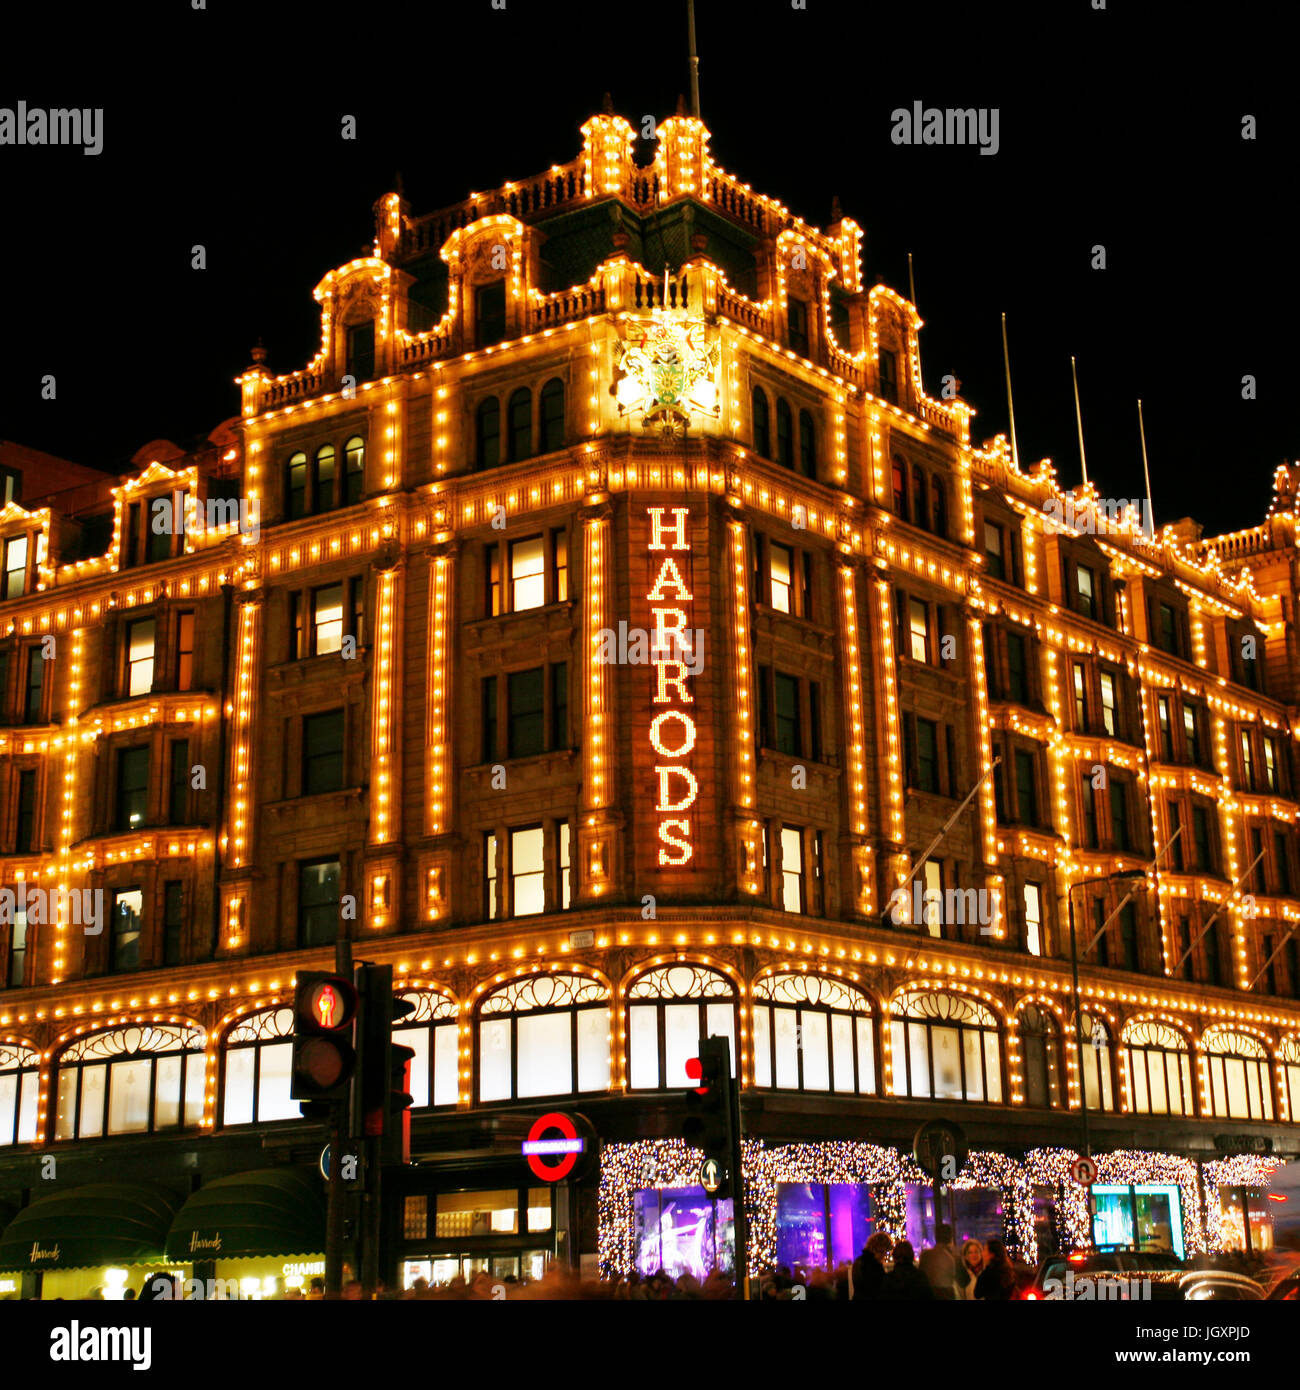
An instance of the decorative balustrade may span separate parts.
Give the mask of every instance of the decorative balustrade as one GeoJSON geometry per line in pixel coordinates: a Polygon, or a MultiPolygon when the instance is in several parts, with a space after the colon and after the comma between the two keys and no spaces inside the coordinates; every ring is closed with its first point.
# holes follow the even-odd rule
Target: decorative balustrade
{"type": "Polygon", "coordinates": [[[744,297],[719,284],[717,295],[717,312],[735,322],[767,337],[774,337],[774,329],[768,314],[744,297]]]}
{"type": "Polygon", "coordinates": [[[324,372],[303,372],[295,373],[281,381],[269,383],[261,392],[261,409],[272,409],[314,396],[324,388],[324,372]]]}

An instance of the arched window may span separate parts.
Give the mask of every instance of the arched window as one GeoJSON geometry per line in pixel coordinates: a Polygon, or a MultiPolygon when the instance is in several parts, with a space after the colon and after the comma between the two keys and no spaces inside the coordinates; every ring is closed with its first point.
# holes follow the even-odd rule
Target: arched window
{"type": "Polygon", "coordinates": [[[477,468],[482,469],[497,466],[500,462],[500,407],[496,396],[486,397],[479,405],[476,414],[476,438],[475,463],[477,468]]]}
{"type": "Polygon", "coordinates": [[[698,1055],[699,1040],[716,1034],[730,1037],[733,1075],[736,1067],[735,990],[730,978],[706,968],[685,963],[655,969],[635,980],[628,992],[629,1085],[631,1089],[677,1088],[689,1085],[684,1062],[698,1055]]]}
{"type": "Polygon", "coordinates": [[[906,465],[900,457],[894,456],[892,464],[892,476],[893,510],[901,518],[906,519],[908,515],[908,509],[907,505],[908,497],[906,475],[906,465]]]}
{"type": "Polygon", "coordinates": [[[353,436],[345,443],[345,504],[351,506],[361,501],[364,493],[364,463],[365,447],[364,440],[358,436],[353,436]]]}
{"type": "Polygon", "coordinates": [[[831,978],[799,973],[771,976],[760,980],[754,989],[753,1032],[756,1086],[823,1092],[875,1094],[877,1089],[872,1007],[868,998],[858,990],[831,978]]]}
{"type": "Polygon", "coordinates": [[[911,520],[918,528],[926,529],[928,525],[926,476],[924,470],[914,465],[912,469],[912,493],[911,520]]]}
{"type": "Polygon", "coordinates": [[[509,452],[509,461],[515,462],[532,456],[532,403],[531,392],[526,388],[519,388],[510,396],[508,408],[509,452]]]}
{"type": "Polygon", "coordinates": [[[1143,1020],[1129,1025],[1124,1034],[1126,1047],[1125,1064],[1131,1107],[1134,1113],[1189,1115],[1195,1114],[1190,1057],[1186,1038],[1177,1030],[1157,1020],[1143,1020]]]}
{"type": "Polygon", "coordinates": [[[297,519],[307,515],[307,489],[308,461],[305,452],[299,451],[291,455],[286,466],[286,517],[290,520],[297,519]]]}
{"type": "Polygon", "coordinates": [[[947,537],[947,516],[946,493],[943,483],[938,476],[934,475],[931,480],[931,528],[936,535],[945,538],[947,537]]]}
{"type": "Polygon", "coordinates": [[[336,501],[336,462],[335,451],[332,445],[326,444],[318,449],[315,456],[314,479],[314,503],[316,512],[324,512],[334,509],[336,501]]]}
{"type": "Polygon", "coordinates": [[[815,426],[811,415],[807,410],[801,410],[799,416],[799,448],[800,470],[803,475],[811,478],[816,476],[815,426]]]}
{"type": "Polygon", "coordinates": [[[1202,1046],[1209,1077],[1209,1090],[1212,1115],[1217,1118],[1272,1121],[1273,1113],[1271,1070],[1264,1045],[1254,1036],[1227,1028],[1214,1028],[1205,1033],[1202,1046]]]}
{"type": "Polygon", "coordinates": [[[1287,1117],[1291,1123],[1300,1123],[1300,1038],[1288,1037],[1282,1040],[1278,1052],[1279,1065],[1282,1070],[1282,1078],[1287,1104],[1287,1117]]]}
{"type": "Polygon", "coordinates": [[[1111,1111],[1115,1110],[1112,1049],[1110,1033],[1106,1025],[1100,1018],[1082,1012],[1081,1019],[1083,1046],[1084,1090],[1086,1105],[1090,1111],[1111,1111]]]}
{"type": "Polygon", "coordinates": [[[482,1003],[478,1028],[478,1100],[485,1102],[608,1090],[610,1076],[609,991],[602,983],[585,977],[559,973],[529,977],[512,983],[488,995],[482,1003]]]}
{"type": "Polygon", "coordinates": [[[14,1042],[0,1042],[0,1146],[37,1142],[38,1089],[40,1053],[14,1042]]]}
{"type": "Polygon", "coordinates": [[[552,378],[543,386],[540,397],[540,453],[547,454],[560,449],[564,443],[564,417],[565,411],[563,382],[558,378],[552,378]]]}
{"type": "Polygon", "coordinates": [[[456,1106],[459,1093],[459,1035],[456,1006],[453,1000],[435,991],[422,990],[402,994],[400,998],[414,1005],[414,1011],[403,1018],[393,1031],[393,1041],[414,1049],[415,1055],[410,1062],[410,1090],[414,1108],[456,1106]]]}
{"type": "Polygon", "coordinates": [[[223,1062],[221,1122],[225,1126],[301,1118],[300,1103],[290,1097],[292,1064],[293,1011],[286,1006],[254,1013],[238,1021],[225,1036],[223,1043],[223,1062]]]}
{"type": "Polygon", "coordinates": [[[1020,1008],[1018,1015],[1018,1028],[1025,1083],[1025,1101],[1027,1105],[1042,1108],[1057,1108],[1065,1105],[1065,1073],[1062,1056],[1060,1031],[1053,1015],[1035,1004],[1027,1003],[1020,1008]]]}
{"type": "Polygon", "coordinates": [[[938,1099],[1001,1102],[1003,1095],[998,1026],[994,1014],[982,1004],[963,995],[940,992],[918,992],[901,995],[893,1005],[891,1027],[893,1094],[938,1099]]]}
{"type": "Polygon", "coordinates": [[[793,449],[793,426],[791,409],[785,399],[778,399],[776,412],[777,430],[777,461],[781,466],[793,469],[794,464],[793,449]]]}
{"type": "Polygon", "coordinates": [[[162,1024],[126,1025],[77,1039],[62,1052],[57,1063],[56,1139],[83,1139],[111,1135],[152,1132],[201,1124],[204,1101],[204,1039],[200,1028],[162,1024]]]}
{"type": "Polygon", "coordinates": [[[766,393],[759,387],[754,387],[752,394],[753,447],[756,454],[765,458],[771,456],[770,419],[766,393]]]}

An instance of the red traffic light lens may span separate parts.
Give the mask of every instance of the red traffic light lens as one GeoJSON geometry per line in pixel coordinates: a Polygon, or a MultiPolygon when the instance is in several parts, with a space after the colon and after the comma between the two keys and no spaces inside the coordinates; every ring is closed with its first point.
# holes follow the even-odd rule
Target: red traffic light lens
{"type": "Polygon", "coordinates": [[[323,981],[313,989],[309,998],[309,1010],[318,1025],[324,1028],[334,1028],[339,1026],[346,1014],[345,1004],[338,991],[330,981],[323,981]]]}
{"type": "Polygon", "coordinates": [[[339,1082],[345,1070],[346,1060],[342,1049],[332,1041],[313,1038],[306,1041],[301,1047],[298,1058],[299,1069],[320,1089],[329,1089],[339,1082]]]}
{"type": "Polygon", "coordinates": [[[704,1095],[708,1093],[710,1087],[704,1075],[702,1059],[698,1057],[692,1057],[685,1060],[685,1070],[689,1079],[700,1081],[705,1081],[705,1084],[694,1087],[698,1094],[704,1095]]]}

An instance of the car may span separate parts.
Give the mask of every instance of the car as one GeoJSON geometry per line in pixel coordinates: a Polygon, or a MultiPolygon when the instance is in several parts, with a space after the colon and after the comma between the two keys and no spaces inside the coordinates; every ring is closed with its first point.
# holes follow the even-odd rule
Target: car
{"type": "Polygon", "coordinates": [[[1032,1280],[1015,1295],[1025,1301],[1040,1301],[1060,1297],[1066,1284],[1080,1278],[1101,1275],[1129,1278],[1144,1271],[1180,1272],[1186,1264],[1169,1251],[1145,1251],[1119,1247],[1107,1247],[1095,1250],[1082,1250],[1049,1256],[1040,1262],[1032,1280]]]}

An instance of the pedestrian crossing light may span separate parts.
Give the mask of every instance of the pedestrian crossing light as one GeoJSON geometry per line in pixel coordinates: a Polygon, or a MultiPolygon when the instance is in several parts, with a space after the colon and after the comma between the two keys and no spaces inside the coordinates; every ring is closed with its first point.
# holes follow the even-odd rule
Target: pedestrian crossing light
{"type": "Polygon", "coordinates": [[[735,1087],[731,1074],[729,1040],[725,1037],[712,1037],[700,1041],[699,1055],[686,1061],[686,1073],[695,1084],[685,1094],[686,1114],[681,1124],[681,1137],[691,1146],[703,1151],[704,1160],[701,1166],[701,1182],[712,1199],[725,1199],[734,1195],[733,1153],[738,1122],[735,1087]]]}
{"type": "Polygon", "coordinates": [[[358,1005],[357,992],[350,981],[341,976],[320,972],[301,972],[295,983],[292,1067],[290,1096],[299,1101],[341,1101],[347,1099],[356,1061],[353,1034],[358,1005]]]}

